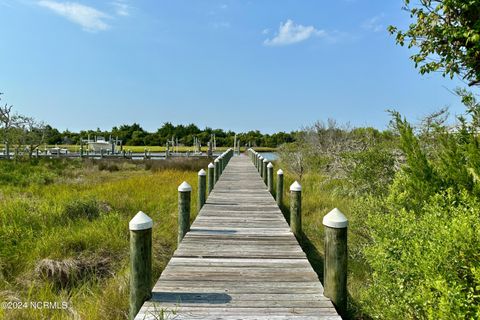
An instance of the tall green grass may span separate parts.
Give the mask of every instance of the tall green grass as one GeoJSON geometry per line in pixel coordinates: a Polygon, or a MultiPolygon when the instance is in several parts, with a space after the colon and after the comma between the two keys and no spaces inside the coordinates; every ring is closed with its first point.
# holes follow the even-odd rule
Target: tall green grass
{"type": "MultiPolygon", "coordinates": [[[[26,163],[1,162],[0,189],[0,300],[16,302],[67,302],[67,308],[37,310],[30,307],[13,310],[0,309],[0,319],[68,319],[77,317],[83,319],[126,319],[128,312],[128,257],[129,239],[128,222],[140,209],[154,219],[153,236],[153,278],[156,280],[176,248],[177,186],[186,179],[195,189],[197,182],[197,168],[193,166],[165,169],[145,170],[145,164],[117,163],[119,171],[99,170],[99,163],[55,160],[36,163],[26,163]],[[51,180],[29,179],[29,172],[49,176],[51,180]]],[[[192,204],[196,204],[196,193],[192,193],[192,204]]]]}

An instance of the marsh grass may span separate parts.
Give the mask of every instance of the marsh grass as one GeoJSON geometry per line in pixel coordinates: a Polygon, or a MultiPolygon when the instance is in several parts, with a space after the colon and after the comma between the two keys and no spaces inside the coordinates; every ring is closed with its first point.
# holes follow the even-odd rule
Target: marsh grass
{"type": "MultiPolygon", "coordinates": [[[[153,236],[153,280],[157,279],[176,248],[177,186],[184,180],[189,182],[195,190],[197,182],[197,167],[205,164],[185,164],[147,167],[145,163],[119,162],[107,162],[106,166],[116,165],[118,170],[102,170],[99,164],[104,162],[54,159],[35,162],[12,162],[0,161],[0,183],[0,297],[2,301],[29,301],[68,302],[66,309],[34,309],[0,310],[0,319],[126,319],[128,312],[129,237],[128,222],[140,209],[154,219],[153,236]],[[31,179],[31,172],[41,177],[46,174],[52,180],[46,183],[41,179],[31,179]]],[[[192,192],[192,213],[196,213],[196,193],[192,192]]]]}

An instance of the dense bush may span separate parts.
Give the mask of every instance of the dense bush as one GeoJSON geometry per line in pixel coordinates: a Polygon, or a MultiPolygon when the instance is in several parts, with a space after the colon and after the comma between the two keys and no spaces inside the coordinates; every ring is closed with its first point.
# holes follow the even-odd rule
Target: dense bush
{"type": "MultiPolygon", "coordinates": [[[[480,313],[480,189],[480,105],[472,94],[459,90],[459,94],[466,107],[466,115],[459,117],[456,127],[446,125],[444,110],[429,116],[416,127],[396,113],[392,111],[392,125],[388,131],[380,132],[368,128],[352,129],[314,125],[297,138],[296,143],[281,148],[281,163],[294,178],[303,177],[305,204],[305,220],[312,224],[304,227],[307,237],[314,241],[316,250],[321,251],[322,244],[317,235],[322,216],[337,205],[346,212],[351,223],[349,232],[350,272],[349,288],[351,295],[350,316],[354,318],[400,319],[480,319],[480,313]]],[[[306,252],[311,257],[311,247],[306,252]]]]}
{"type": "Polygon", "coordinates": [[[480,209],[478,201],[464,193],[459,194],[451,189],[432,196],[420,212],[404,210],[391,210],[394,206],[384,204],[389,212],[378,212],[379,208],[370,204],[362,207],[363,213],[368,213],[368,224],[372,240],[371,245],[367,246],[364,253],[369,266],[373,272],[362,301],[365,311],[376,319],[398,319],[401,314],[403,319],[478,319],[480,315],[480,253],[478,249],[480,242],[480,209]]]}

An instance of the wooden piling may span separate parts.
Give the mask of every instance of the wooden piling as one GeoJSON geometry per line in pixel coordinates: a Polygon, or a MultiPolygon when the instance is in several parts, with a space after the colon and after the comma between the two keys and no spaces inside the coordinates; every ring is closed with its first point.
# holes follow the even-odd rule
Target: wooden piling
{"type": "Polygon", "coordinates": [[[205,203],[206,199],[206,171],[202,168],[198,173],[198,187],[197,208],[198,212],[199,212],[205,203]]]}
{"type": "Polygon", "coordinates": [[[129,307],[129,319],[134,319],[144,302],[151,297],[152,267],[152,232],[153,222],[151,218],[141,211],[129,222],[130,238],[130,284],[129,307]]]}
{"type": "Polygon", "coordinates": [[[330,298],[336,307],[340,314],[345,314],[347,305],[347,263],[348,259],[347,236],[348,221],[341,211],[336,208],[323,217],[323,222],[325,234],[324,242],[325,246],[324,277],[324,293],[326,297],[330,298]]]}
{"type": "Polygon", "coordinates": [[[267,178],[268,180],[268,173],[267,169],[268,171],[267,165],[268,167],[268,161],[265,157],[262,164],[263,166],[262,173],[263,171],[263,177],[262,175],[265,184],[267,185],[268,181],[267,178]]]}
{"type": "Polygon", "coordinates": [[[273,170],[273,165],[270,161],[267,166],[267,182],[268,190],[273,196],[274,194],[274,190],[273,183],[274,185],[273,170]]]}
{"type": "Polygon", "coordinates": [[[224,162],[223,153],[222,155],[218,157],[219,161],[219,178],[223,172],[224,166],[224,162]]]}
{"type": "Polygon", "coordinates": [[[302,187],[296,180],[290,187],[290,227],[292,231],[297,238],[301,237],[302,230],[301,221],[301,195],[302,187]]]}
{"type": "Polygon", "coordinates": [[[208,166],[208,194],[210,194],[213,189],[213,188],[215,184],[215,180],[214,171],[215,165],[212,163],[211,162],[208,166]]]}
{"type": "Polygon", "coordinates": [[[185,235],[189,231],[190,225],[190,211],[191,193],[192,189],[190,185],[185,181],[178,187],[178,243],[179,245],[185,235]]]}
{"type": "Polygon", "coordinates": [[[215,183],[219,180],[220,174],[220,161],[217,157],[214,161],[214,177],[215,183]]]}
{"type": "Polygon", "coordinates": [[[262,171],[261,173],[262,168],[262,165],[261,164],[263,160],[262,156],[259,154],[257,154],[257,164],[256,164],[258,172],[260,173],[260,176],[262,176],[262,171]]]}
{"type": "Polygon", "coordinates": [[[283,197],[284,179],[284,175],[283,170],[279,169],[277,172],[277,178],[276,197],[276,201],[279,208],[282,208],[283,201],[283,197]]]}

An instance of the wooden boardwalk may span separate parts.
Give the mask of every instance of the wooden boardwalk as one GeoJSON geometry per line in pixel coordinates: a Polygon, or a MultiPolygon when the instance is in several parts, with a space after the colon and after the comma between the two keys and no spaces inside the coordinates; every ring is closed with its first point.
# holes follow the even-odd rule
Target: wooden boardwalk
{"type": "Polygon", "coordinates": [[[152,299],[146,302],[135,319],[332,319],[341,319],[330,300],[323,296],[323,287],[284,218],[274,199],[267,190],[266,186],[248,157],[240,156],[232,158],[208,198],[206,203],[165,269],[153,290],[152,299]]]}

